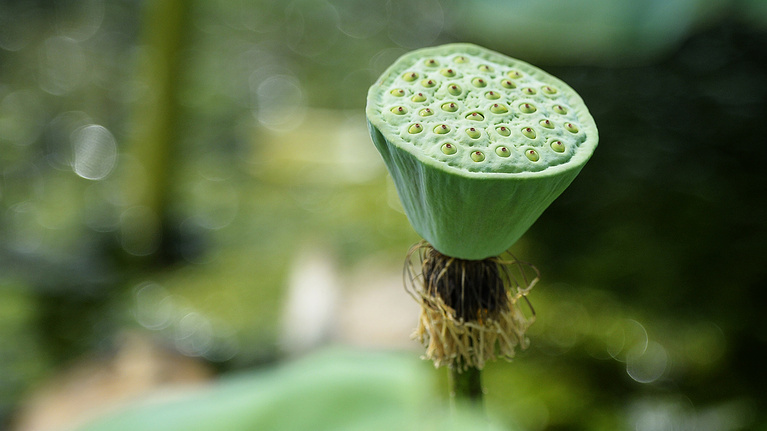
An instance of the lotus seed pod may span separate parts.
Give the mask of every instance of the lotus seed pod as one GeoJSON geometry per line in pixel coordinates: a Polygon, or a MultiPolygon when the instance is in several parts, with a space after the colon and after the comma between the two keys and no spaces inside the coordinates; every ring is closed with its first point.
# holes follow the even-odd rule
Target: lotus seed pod
{"type": "Polygon", "coordinates": [[[368,92],[366,114],[371,136],[393,179],[406,214],[414,229],[440,253],[461,259],[476,260],[499,255],[512,246],[574,179],[592,155],[599,141],[596,125],[579,95],[564,82],[529,64],[472,44],[450,44],[413,51],[401,57],[385,71],[368,92]],[[423,93],[426,100],[419,103],[392,93],[396,88],[411,94],[423,93]],[[446,83],[442,71],[450,69],[456,74],[446,83]],[[450,91],[453,85],[462,90],[455,94],[450,91]],[[453,111],[444,108],[452,103],[457,108],[453,111]],[[421,84],[433,81],[431,88],[421,84]],[[398,114],[400,106],[407,112],[398,114]]]}

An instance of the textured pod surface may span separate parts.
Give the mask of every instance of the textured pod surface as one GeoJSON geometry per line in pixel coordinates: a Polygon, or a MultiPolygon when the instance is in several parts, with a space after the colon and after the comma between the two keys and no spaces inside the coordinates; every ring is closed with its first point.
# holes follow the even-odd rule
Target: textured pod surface
{"type": "Polygon", "coordinates": [[[450,44],[411,52],[398,59],[369,90],[366,111],[371,135],[394,180],[405,211],[415,230],[443,254],[464,259],[480,259],[498,255],[509,248],[572,181],[593,153],[598,141],[596,125],[579,95],[562,81],[529,64],[471,44],[450,44]]]}

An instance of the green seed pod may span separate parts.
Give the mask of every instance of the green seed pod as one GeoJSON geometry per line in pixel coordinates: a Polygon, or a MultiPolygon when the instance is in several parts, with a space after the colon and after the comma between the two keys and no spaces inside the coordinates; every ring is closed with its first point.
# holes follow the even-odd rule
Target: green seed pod
{"type": "Polygon", "coordinates": [[[498,156],[503,157],[505,158],[510,156],[511,154],[510,150],[506,147],[504,146],[500,146],[502,147],[497,147],[495,151],[498,156]]]}
{"type": "Polygon", "coordinates": [[[501,80],[501,85],[505,88],[509,89],[513,89],[516,88],[516,84],[512,81],[508,79],[505,79],[501,80]]]}
{"type": "Polygon", "coordinates": [[[424,117],[433,115],[435,113],[429,108],[425,108],[421,110],[420,109],[419,114],[420,116],[424,117]]]}
{"type": "Polygon", "coordinates": [[[553,111],[559,114],[564,115],[568,112],[566,108],[561,105],[555,105],[553,108],[552,107],[553,111]]]}
{"type": "Polygon", "coordinates": [[[402,79],[408,82],[410,82],[415,81],[418,77],[419,76],[418,73],[414,72],[408,72],[404,74],[403,73],[402,79]]]}
{"type": "Polygon", "coordinates": [[[449,77],[454,77],[456,74],[455,70],[451,68],[445,68],[447,69],[443,69],[439,72],[444,76],[449,77]]]}
{"type": "Polygon", "coordinates": [[[422,93],[418,93],[414,95],[413,95],[411,99],[414,102],[418,103],[423,102],[426,100],[426,96],[422,93]]]}
{"type": "Polygon", "coordinates": [[[403,115],[407,113],[408,112],[406,108],[401,106],[399,106],[391,108],[392,113],[396,114],[397,115],[403,115]]]}
{"type": "Polygon", "coordinates": [[[564,82],[529,64],[474,45],[466,44],[450,44],[413,51],[404,55],[386,70],[368,92],[366,114],[372,139],[388,168],[408,217],[414,229],[440,253],[462,259],[477,260],[499,255],[513,245],[551,203],[574,179],[592,155],[599,141],[596,126],[581,97],[564,82]],[[395,103],[391,91],[416,80],[433,76],[437,70],[427,62],[432,59],[444,69],[454,69],[456,76],[449,78],[462,89],[460,96],[451,94],[449,85],[437,85],[419,88],[432,107],[459,100],[458,114],[440,109],[428,111],[432,115],[424,116],[425,109],[416,104],[395,103]],[[538,105],[539,109],[514,115],[495,115],[491,100],[505,100],[498,106],[538,105]],[[514,88],[518,86],[534,90],[547,99],[546,106],[566,107],[565,115],[543,107],[537,99],[528,100],[529,95],[514,88]],[[390,111],[393,105],[401,105],[409,110],[404,115],[393,115],[390,111]],[[557,115],[559,127],[548,128],[548,115],[557,115]],[[486,65],[504,75],[499,77],[481,69],[478,65],[486,65]],[[499,99],[488,98],[490,82],[499,99]],[[448,146],[444,139],[454,135],[455,142],[448,146]],[[515,147],[526,156],[513,157],[515,147]],[[460,151],[465,145],[471,145],[471,151],[460,151]],[[453,134],[453,129],[463,129],[461,133],[453,134]],[[436,133],[422,133],[425,128],[436,133]]]}
{"type": "Polygon", "coordinates": [[[530,149],[524,152],[526,156],[530,161],[535,162],[539,161],[540,157],[536,150],[532,149],[530,149]]]}
{"type": "Polygon", "coordinates": [[[455,112],[458,110],[458,106],[453,102],[447,102],[443,104],[442,103],[441,108],[442,110],[448,112],[455,112]]]}
{"type": "Polygon", "coordinates": [[[537,108],[533,105],[528,103],[524,103],[519,106],[519,110],[524,113],[533,113],[537,111],[537,108]]]}
{"type": "Polygon", "coordinates": [[[500,93],[492,91],[489,91],[485,93],[485,97],[489,100],[496,100],[500,98],[500,93]]]}
{"type": "Polygon", "coordinates": [[[456,84],[452,84],[448,86],[448,93],[454,96],[460,95],[462,91],[460,86],[459,86],[456,84]]]}
{"type": "Polygon", "coordinates": [[[391,94],[394,95],[396,97],[401,97],[405,95],[405,91],[402,89],[399,88],[391,90],[391,94]]]}
{"type": "Polygon", "coordinates": [[[508,112],[508,108],[506,108],[506,106],[502,104],[493,104],[490,108],[490,112],[497,114],[503,114],[508,112]]]}
{"type": "Polygon", "coordinates": [[[486,64],[483,64],[479,66],[478,69],[480,72],[486,72],[484,73],[492,72],[494,71],[493,67],[486,64]]]}
{"type": "Polygon", "coordinates": [[[481,132],[477,129],[473,127],[466,128],[466,132],[469,137],[473,139],[479,139],[481,136],[481,132]]]}
{"type": "Polygon", "coordinates": [[[561,140],[553,140],[550,144],[551,149],[556,152],[561,153],[565,151],[565,147],[561,140]]]}
{"type": "Polygon", "coordinates": [[[484,116],[481,113],[477,112],[472,112],[466,115],[466,119],[474,121],[480,121],[484,120],[484,116]]]}
{"type": "Polygon", "coordinates": [[[448,125],[444,124],[440,124],[435,127],[433,131],[437,134],[445,134],[449,132],[450,131],[450,127],[448,125]]]}
{"type": "Polygon", "coordinates": [[[430,79],[425,79],[421,81],[421,85],[426,88],[431,88],[436,86],[437,84],[438,83],[434,80],[430,79]]]}
{"type": "Polygon", "coordinates": [[[553,129],[554,127],[554,125],[550,120],[546,119],[542,119],[544,120],[540,120],[539,123],[542,127],[544,127],[548,129],[553,129]]]}

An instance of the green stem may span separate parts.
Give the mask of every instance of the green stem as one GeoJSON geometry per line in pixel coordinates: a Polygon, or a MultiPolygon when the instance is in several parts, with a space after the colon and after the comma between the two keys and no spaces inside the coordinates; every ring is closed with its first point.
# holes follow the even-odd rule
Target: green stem
{"type": "Polygon", "coordinates": [[[478,368],[471,367],[460,372],[456,367],[448,367],[448,381],[451,405],[454,411],[459,406],[466,406],[481,409],[483,405],[483,391],[481,381],[481,372],[478,368]]]}

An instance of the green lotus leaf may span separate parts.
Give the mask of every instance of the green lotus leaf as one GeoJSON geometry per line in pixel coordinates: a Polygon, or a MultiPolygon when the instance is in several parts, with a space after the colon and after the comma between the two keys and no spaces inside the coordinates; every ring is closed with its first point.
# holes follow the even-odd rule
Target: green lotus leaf
{"type": "Polygon", "coordinates": [[[372,139],[392,176],[407,216],[416,232],[443,254],[457,258],[477,260],[501,254],[512,246],[574,179],[591,156],[599,141],[596,125],[581,97],[565,83],[532,65],[472,44],[450,44],[413,51],[401,57],[385,71],[368,92],[366,114],[372,139]]]}

